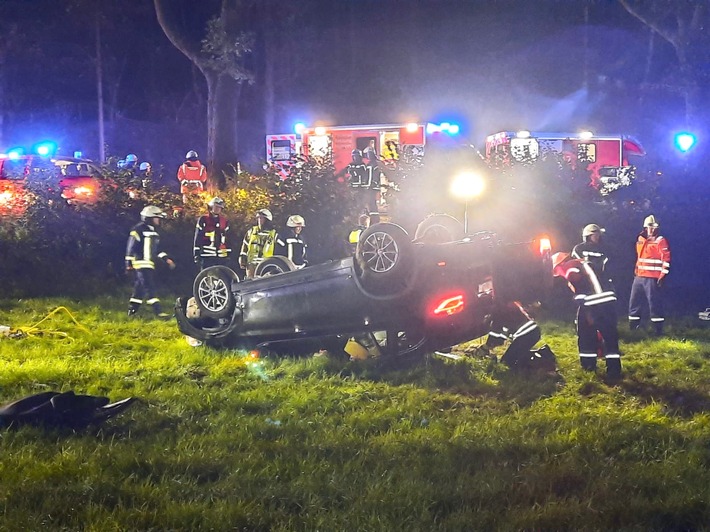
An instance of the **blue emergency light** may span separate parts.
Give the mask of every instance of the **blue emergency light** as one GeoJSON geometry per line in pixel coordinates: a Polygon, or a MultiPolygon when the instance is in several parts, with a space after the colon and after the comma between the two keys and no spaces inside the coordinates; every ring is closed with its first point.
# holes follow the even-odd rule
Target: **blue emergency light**
{"type": "Polygon", "coordinates": [[[690,150],[696,143],[696,137],[694,134],[686,132],[676,133],[674,140],[674,143],[677,149],[684,153],[690,150]]]}
{"type": "Polygon", "coordinates": [[[55,153],[57,148],[57,144],[53,142],[49,141],[45,141],[38,143],[33,146],[33,151],[37,154],[43,157],[50,156],[55,153]]]}
{"type": "Polygon", "coordinates": [[[460,126],[457,124],[447,122],[443,122],[439,124],[431,123],[427,123],[426,128],[426,134],[440,133],[446,133],[450,135],[457,135],[460,130],[460,126]]]}
{"type": "Polygon", "coordinates": [[[24,154],[24,149],[20,147],[15,147],[7,151],[7,157],[12,160],[16,160],[21,156],[24,154]]]}

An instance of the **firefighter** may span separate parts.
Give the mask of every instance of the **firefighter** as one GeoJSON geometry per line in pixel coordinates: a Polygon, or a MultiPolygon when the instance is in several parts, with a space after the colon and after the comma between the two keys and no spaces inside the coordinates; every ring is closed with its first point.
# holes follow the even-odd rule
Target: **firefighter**
{"type": "Polygon", "coordinates": [[[138,169],[138,158],[134,153],[129,153],[124,160],[123,170],[127,170],[132,172],[138,169]]]}
{"type": "Polygon", "coordinates": [[[502,345],[507,341],[511,342],[500,360],[510,368],[515,370],[538,369],[554,370],[556,365],[554,356],[547,345],[538,350],[532,350],[533,346],[541,340],[541,332],[538,325],[519,302],[513,301],[502,307],[496,309],[493,313],[489,332],[485,347],[489,353],[492,348],[502,345]]]}
{"type": "Polygon", "coordinates": [[[183,196],[183,201],[186,201],[187,195],[196,191],[200,192],[205,190],[208,178],[208,174],[205,166],[200,162],[199,157],[196,151],[190,149],[186,154],[184,163],[178,168],[177,179],[180,183],[181,189],[180,191],[183,196]]]}
{"type": "Polygon", "coordinates": [[[602,246],[601,237],[605,230],[596,224],[588,224],[583,229],[582,234],[583,242],[575,246],[571,254],[572,258],[588,261],[594,269],[597,275],[601,275],[606,269],[608,258],[605,253],[602,246]]]}
{"type": "Polygon", "coordinates": [[[159,234],[156,229],[160,224],[160,220],[166,218],[166,214],[157,206],[150,205],[143,208],[140,214],[142,220],[131,229],[127,244],[125,260],[125,267],[127,272],[133,271],[135,275],[135,281],[132,295],[129,301],[128,316],[134,316],[144,301],[149,305],[158,318],[165,319],[171,317],[161,311],[160,301],[156,294],[154,282],[155,258],[161,258],[172,270],[176,266],[174,261],[164,252],[159,250],[159,234]]]}
{"type": "Polygon", "coordinates": [[[595,371],[597,366],[597,358],[600,352],[605,352],[607,379],[614,380],[621,378],[621,362],[618,337],[616,306],[616,295],[608,280],[597,275],[589,261],[572,258],[568,253],[555,253],[552,258],[554,276],[565,278],[578,306],[576,321],[580,362],[582,369],[588,371],[595,371]]]}
{"type": "Polygon", "coordinates": [[[629,306],[629,325],[632,330],[637,329],[641,326],[642,307],[647,304],[650,317],[656,335],[662,335],[665,320],[663,308],[662,287],[666,277],[669,273],[671,253],[668,240],[658,233],[659,223],[654,215],[648,215],[644,221],[644,229],[638,236],[636,242],[637,259],[634,272],[635,276],[632,285],[629,306]]]}
{"type": "Polygon", "coordinates": [[[349,177],[349,183],[351,187],[356,188],[370,186],[366,182],[366,177],[367,173],[365,164],[364,164],[362,151],[358,149],[353,149],[351,153],[351,161],[348,166],[347,170],[349,177]]]}
{"type": "Polygon", "coordinates": [[[274,254],[284,256],[291,260],[298,269],[304,268],[308,263],[306,255],[307,249],[307,245],[302,234],[303,229],[305,226],[305,221],[303,217],[299,215],[291,215],[286,222],[287,230],[277,236],[274,254]]]}
{"type": "Polygon", "coordinates": [[[364,213],[359,216],[358,221],[358,225],[354,229],[349,232],[348,237],[348,251],[350,255],[354,255],[356,252],[358,242],[363,231],[369,227],[371,222],[371,217],[366,213],[364,213]]]}
{"type": "Polygon", "coordinates": [[[387,140],[385,143],[385,147],[382,155],[384,160],[392,162],[396,162],[399,158],[399,149],[396,142],[392,140],[387,140]]]}
{"type": "Polygon", "coordinates": [[[139,176],[141,180],[141,184],[142,188],[147,189],[151,187],[153,175],[151,163],[147,162],[142,162],[139,166],[139,176]]]}
{"type": "Polygon", "coordinates": [[[228,245],[227,238],[230,227],[228,219],[222,214],[225,204],[223,199],[216,197],[208,201],[208,213],[197,220],[194,237],[193,254],[195,263],[199,264],[201,270],[214,265],[226,264],[232,250],[228,245]]]}
{"type": "Polygon", "coordinates": [[[263,259],[273,256],[276,240],[276,231],[273,226],[273,216],[269,209],[264,208],[259,210],[256,215],[257,224],[251,227],[245,235],[242,245],[239,257],[239,264],[241,268],[245,270],[247,279],[253,278],[256,267],[263,259]]]}

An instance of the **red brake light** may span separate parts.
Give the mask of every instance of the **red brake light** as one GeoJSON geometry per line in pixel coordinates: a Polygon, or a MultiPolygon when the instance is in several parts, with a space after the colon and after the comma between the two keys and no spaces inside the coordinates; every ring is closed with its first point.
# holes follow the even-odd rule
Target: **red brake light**
{"type": "Polygon", "coordinates": [[[444,315],[449,316],[463,311],[465,306],[464,297],[462,293],[457,295],[440,300],[433,309],[433,313],[435,316],[444,315]]]}

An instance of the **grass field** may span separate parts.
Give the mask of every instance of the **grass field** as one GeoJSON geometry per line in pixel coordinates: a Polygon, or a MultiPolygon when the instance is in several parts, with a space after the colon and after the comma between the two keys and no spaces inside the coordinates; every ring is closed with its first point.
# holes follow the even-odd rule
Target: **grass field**
{"type": "Polygon", "coordinates": [[[77,432],[28,427],[0,432],[0,530],[261,530],[265,531],[596,530],[710,530],[710,333],[700,321],[673,322],[667,338],[653,339],[642,333],[622,332],[624,379],[618,386],[604,384],[602,363],[598,375],[580,371],[572,325],[543,321],[544,338],[558,355],[558,374],[519,375],[475,353],[476,342],[455,349],[465,357],[457,362],[433,356],[406,370],[382,372],[367,364],[318,357],[256,360],[243,353],[189,347],[172,322],[126,318],[123,299],[106,299],[85,303],[62,300],[3,301],[0,305],[0,325],[32,327],[56,307],[66,306],[78,324],[64,311],[57,312],[19,339],[0,337],[0,403],[49,389],[108,396],[112,401],[134,396],[141,401],[99,428],[77,432]]]}

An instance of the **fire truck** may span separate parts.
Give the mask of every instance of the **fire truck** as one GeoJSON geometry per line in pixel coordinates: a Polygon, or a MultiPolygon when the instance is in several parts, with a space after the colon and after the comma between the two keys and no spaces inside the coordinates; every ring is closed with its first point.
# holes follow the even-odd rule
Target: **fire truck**
{"type": "Polygon", "coordinates": [[[503,131],[487,136],[485,147],[485,157],[492,166],[500,168],[520,164],[530,164],[553,156],[567,163],[572,170],[582,169],[589,173],[589,185],[599,191],[602,195],[606,195],[619,188],[631,185],[636,176],[636,167],[631,162],[631,157],[645,156],[645,151],[639,142],[632,137],[623,135],[594,135],[590,132],[574,133],[556,133],[521,131],[515,132],[503,131]]]}
{"type": "Polygon", "coordinates": [[[279,166],[287,166],[299,155],[314,158],[331,158],[336,173],[344,172],[352,161],[352,150],[364,151],[373,141],[375,150],[382,161],[387,162],[396,161],[402,153],[422,154],[426,142],[425,125],[416,123],[388,124],[366,125],[305,127],[297,134],[266,135],[266,149],[267,163],[279,166]]]}

